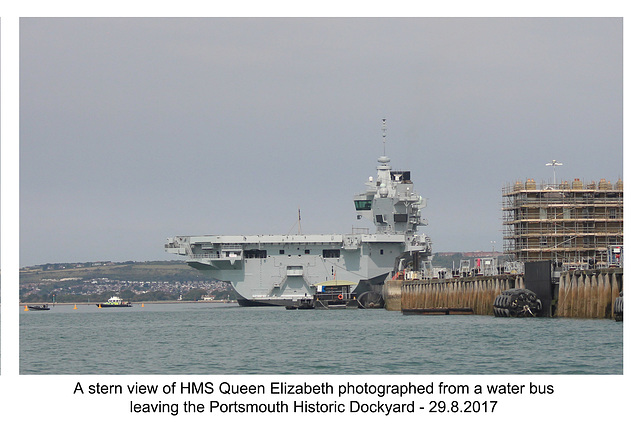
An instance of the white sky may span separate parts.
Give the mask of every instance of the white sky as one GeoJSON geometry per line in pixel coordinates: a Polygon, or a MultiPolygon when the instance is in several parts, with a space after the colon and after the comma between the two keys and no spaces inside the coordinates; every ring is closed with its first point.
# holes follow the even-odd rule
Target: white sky
{"type": "Polygon", "coordinates": [[[529,178],[551,182],[554,171],[544,165],[555,158],[565,165],[557,169],[558,180],[616,180],[622,176],[623,29],[621,18],[429,19],[51,19],[21,19],[20,44],[20,266],[58,262],[178,259],[163,252],[166,237],[193,234],[278,234],[292,231],[300,207],[304,233],[343,233],[370,224],[357,220],[352,199],[375,169],[382,150],[381,118],[387,118],[387,151],[395,170],[411,170],[416,190],[429,201],[423,215],[430,224],[421,230],[432,237],[434,252],[484,250],[502,249],[501,186],[529,178]]]}

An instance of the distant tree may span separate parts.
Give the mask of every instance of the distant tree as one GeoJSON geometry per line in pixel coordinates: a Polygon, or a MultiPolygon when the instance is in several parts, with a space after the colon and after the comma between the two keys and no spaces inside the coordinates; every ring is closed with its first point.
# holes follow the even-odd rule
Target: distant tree
{"type": "Polygon", "coordinates": [[[183,300],[190,301],[197,301],[201,299],[202,299],[203,294],[204,295],[208,293],[204,289],[197,288],[193,289],[192,289],[185,294],[183,296],[183,300]]]}
{"type": "Polygon", "coordinates": [[[132,290],[128,289],[127,289],[120,292],[120,296],[123,300],[128,301],[129,301],[133,300],[136,295],[132,290]]]}

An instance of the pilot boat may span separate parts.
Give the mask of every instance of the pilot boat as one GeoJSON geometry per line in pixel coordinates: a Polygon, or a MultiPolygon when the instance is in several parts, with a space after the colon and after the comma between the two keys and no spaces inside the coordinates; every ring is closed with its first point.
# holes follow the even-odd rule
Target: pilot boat
{"type": "Polygon", "coordinates": [[[101,308],[118,307],[130,307],[132,306],[130,302],[126,302],[121,298],[117,296],[112,296],[108,301],[104,303],[100,303],[96,304],[97,306],[101,308]]]}

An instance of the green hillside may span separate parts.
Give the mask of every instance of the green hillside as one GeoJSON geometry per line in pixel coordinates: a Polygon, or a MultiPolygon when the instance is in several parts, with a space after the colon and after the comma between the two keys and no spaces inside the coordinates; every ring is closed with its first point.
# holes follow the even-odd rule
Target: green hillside
{"type": "Polygon", "coordinates": [[[109,262],[48,264],[20,269],[20,284],[39,282],[46,280],[57,280],[73,278],[91,279],[106,278],[123,281],[141,281],[176,282],[212,280],[199,271],[190,267],[186,263],[177,261],[151,261],[147,262],[135,262],[113,263],[109,262]]]}
{"type": "Polygon", "coordinates": [[[207,295],[216,299],[235,299],[235,294],[228,283],[218,281],[181,262],[156,262],[125,262],[121,263],[105,262],[48,264],[25,268],[20,270],[20,302],[71,302],[104,301],[114,295],[119,295],[124,299],[132,301],[145,301],[198,300],[207,295]]]}

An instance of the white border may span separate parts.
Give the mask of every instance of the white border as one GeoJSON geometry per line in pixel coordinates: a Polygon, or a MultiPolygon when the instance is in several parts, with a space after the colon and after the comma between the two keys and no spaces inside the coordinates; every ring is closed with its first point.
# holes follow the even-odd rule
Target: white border
{"type": "MultiPolygon", "coordinates": [[[[18,293],[19,247],[19,17],[94,16],[408,16],[476,16],[622,16],[624,20],[624,165],[626,190],[625,205],[627,219],[634,218],[636,209],[635,143],[638,139],[637,124],[637,59],[638,21],[627,1],[589,2],[558,1],[517,2],[496,1],[480,2],[449,2],[444,6],[424,5],[417,9],[413,2],[323,2],[321,7],[289,1],[255,2],[235,2],[233,6],[207,5],[189,0],[161,6],[156,3],[115,0],[96,6],[96,2],[54,1],[21,1],[19,5],[0,5],[1,29],[1,112],[2,284],[2,311],[0,391],[1,419],[6,422],[65,421],[70,424],[112,425],[114,421],[126,425],[153,422],[162,425],[188,422],[193,425],[211,425],[217,421],[228,422],[230,417],[219,418],[211,415],[173,418],[144,416],[122,413],[120,398],[79,399],[71,394],[75,381],[131,384],[135,381],[162,384],[172,381],[212,381],[212,377],[132,376],[109,377],[105,376],[19,376],[18,326],[19,322],[18,293]],[[113,418],[109,418],[110,409],[114,409],[113,418]]],[[[629,419],[636,403],[631,400],[638,375],[637,328],[635,309],[637,274],[629,269],[627,275],[625,326],[624,376],[601,376],[469,377],[442,377],[461,383],[527,381],[553,383],[558,391],[553,398],[544,401],[539,414],[532,419],[519,419],[518,425],[537,425],[545,420],[555,423],[571,420],[572,424],[597,425],[629,419]]],[[[359,421],[377,425],[397,422],[458,424],[455,419],[402,417],[393,418],[360,416],[356,417],[318,416],[300,418],[290,417],[241,416],[236,420],[270,424],[348,422],[359,421]]],[[[521,410],[510,409],[493,417],[462,418],[459,424],[493,425],[498,422],[514,422],[514,416],[521,415],[521,410]]],[[[634,225],[628,222],[625,228],[625,257],[629,266],[634,265],[637,237],[634,225]]],[[[244,383],[267,382],[273,378],[233,376],[231,380],[244,383]]],[[[286,377],[290,382],[305,381],[305,377],[286,377]]],[[[375,377],[380,381],[395,381],[397,377],[375,377]]],[[[514,399],[514,407],[528,404],[514,399]]],[[[340,376],[336,381],[348,379],[340,376]]]]}

